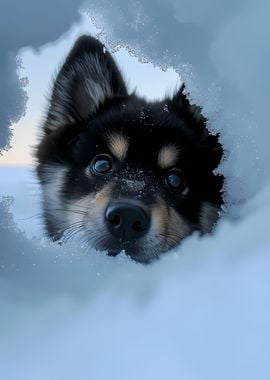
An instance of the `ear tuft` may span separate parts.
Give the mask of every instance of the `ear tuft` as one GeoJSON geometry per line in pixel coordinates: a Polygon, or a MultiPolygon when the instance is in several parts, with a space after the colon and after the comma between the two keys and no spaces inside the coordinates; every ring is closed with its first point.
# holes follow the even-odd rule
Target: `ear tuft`
{"type": "Polygon", "coordinates": [[[110,98],[127,96],[127,90],[123,79],[114,60],[101,42],[90,36],[82,36],[76,42],[65,61],[54,83],[49,109],[45,126],[45,131],[48,133],[54,130],[64,124],[74,124],[81,122],[97,112],[102,104],[110,98]]]}
{"type": "Polygon", "coordinates": [[[182,117],[189,123],[198,128],[199,127],[205,127],[207,122],[207,120],[202,114],[202,109],[201,107],[196,105],[197,104],[191,104],[185,92],[186,86],[185,88],[185,84],[182,84],[181,88],[180,88],[171,101],[171,105],[172,109],[182,117]]]}
{"type": "Polygon", "coordinates": [[[174,96],[170,103],[171,109],[181,117],[192,130],[196,133],[200,143],[200,148],[202,151],[202,155],[203,159],[207,164],[212,171],[217,167],[221,160],[223,156],[223,148],[219,140],[219,134],[212,134],[207,127],[207,119],[203,116],[201,107],[195,104],[191,104],[185,92],[185,85],[183,84],[179,90],[174,96]]]}

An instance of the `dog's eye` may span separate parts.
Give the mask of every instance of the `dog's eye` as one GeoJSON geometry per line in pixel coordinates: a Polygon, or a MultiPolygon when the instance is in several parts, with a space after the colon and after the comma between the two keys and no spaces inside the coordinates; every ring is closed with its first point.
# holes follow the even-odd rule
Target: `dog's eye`
{"type": "Polygon", "coordinates": [[[186,182],[183,173],[178,169],[173,169],[169,171],[165,177],[165,182],[168,187],[173,190],[182,191],[186,188],[186,182]]]}
{"type": "Polygon", "coordinates": [[[102,156],[97,156],[94,160],[92,166],[92,170],[94,173],[101,174],[105,174],[111,171],[112,169],[112,161],[110,157],[106,155],[100,155],[102,156]]]}

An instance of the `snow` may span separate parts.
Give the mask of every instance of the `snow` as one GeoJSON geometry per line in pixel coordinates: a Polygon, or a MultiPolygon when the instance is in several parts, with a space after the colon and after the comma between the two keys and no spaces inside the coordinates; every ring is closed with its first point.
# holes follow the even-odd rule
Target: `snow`
{"type": "Polygon", "coordinates": [[[36,2],[32,0],[27,0],[23,3],[17,0],[10,2],[1,2],[0,11],[0,25],[1,45],[0,70],[0,148],[8,148],[11,136],[10,126],[24,114],[24,110],[27,99],[26,94],[23,88],[25,84],[20,82],[16,72],[16,66],[18,62],[16,55],[19,48],[30,45],[36,48],[45,43],[57,38],[70,27],[71,23],[78,21],[79,17],[78,8],[82,2],[81,0],[57,0],[53,2],[36,2]],[[63,18],[63,6],[65,10],[65,15],[63,18]],[[52,13],[52,3],[55,8],[52,13]]]}
{"type": "MultiPolygon", "coordinates": [[[[0,168],[0,195],[14,195],[14,203],[5,196],[0,205],[0,358],[1,378],[14,380],[81,379],[142,379],[229,380],[269,379],[270,311],[270,255],[269,217],[270,213],[269,130],[268,98],[270,57],[268,16],[270,9],[269,1],[229,1],[219,4],[213,0],[207,0],[202,4],[199,0],[141,1],[132,2],[100,0],[91,4],[90,11],[110,46],[126,45],[143,61],[148,60],[164,69],[171,64],[186,82],[192,99],[202,105],[212,130],[219,132],[226,151],[226,157],[219,170],[226,175],[226,199],[227,211],[213,235],[200,238],[195,235],[187,239],[181,246],[152,265],[136,264],[123,255],[113,258],[77,245],[58,246],[41,237],[39,189],[29,168],[0,168]]],[[[58,37],[77,16],[71,12],[62,26],[47,35],[45,25],[42,38],[28,36],[27,43],[35,46],[58,37]]],[[[5,147],[8,142],[8,119],[2,119],[0,146],[5,147]]],[[[18,86],[13,82],[8,95],[19,101],[18,86]]],[[[17,109],[8,109],[12,117],[18,117],[17,109]]]]}

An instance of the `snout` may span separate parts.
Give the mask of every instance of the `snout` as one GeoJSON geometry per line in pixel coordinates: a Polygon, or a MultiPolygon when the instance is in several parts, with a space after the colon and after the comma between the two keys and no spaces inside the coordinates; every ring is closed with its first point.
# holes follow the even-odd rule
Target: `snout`
{"type": "Polygon", "coordinates": [[[117,201],[117,202],[110,203],[105,212],[105,222],[109,232],[112,235],[119,240],[120,243],[129,242],[138,239],[147,233],[150,227],[150,215],[146,208],[140,205],[134,204],[128,201],[117,201]]]}

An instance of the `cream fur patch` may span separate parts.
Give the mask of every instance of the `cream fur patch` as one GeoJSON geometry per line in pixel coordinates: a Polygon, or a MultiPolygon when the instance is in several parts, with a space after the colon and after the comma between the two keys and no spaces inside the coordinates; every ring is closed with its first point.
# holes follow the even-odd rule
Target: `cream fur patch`
{"type": "Polygon", "coordinates": [[[173,145],[164,145],[161,149],[158,155],[158,166],[163,169],[165,169],[176,164],[177,160],[179,156],[179,151],[177,147],[173,145]]]}
{"type": "Polygon", "coordinates": [[[111,152],[116,158],[120,160],[124,160],[126,156],[128,151],[129,143],[127,138],[121,134],[116,133],[112,133],[108,135],[108,140],[109,148],[111,152]]]}

